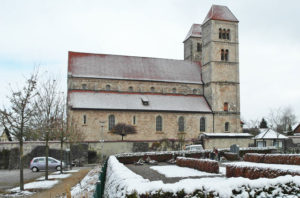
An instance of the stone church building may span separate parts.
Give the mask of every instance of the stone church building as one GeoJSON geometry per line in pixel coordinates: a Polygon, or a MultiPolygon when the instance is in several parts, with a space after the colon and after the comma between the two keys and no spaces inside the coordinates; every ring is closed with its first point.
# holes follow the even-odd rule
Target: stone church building
{"type": "Polygon", "coordinates": [[[121,136],[111,133],[111,129],[118,123],[126,123],[136,127],[137,133],[124,137],[124,140],[151,141],[166,139],[178,139],[183,138],[187,140],[197,139],[202,133],[241,133],[240,118],[240,97],[238,20],[226,6],[213,5],[207,15],[202,24],[193,24],[184,41],[184,60],[154,58],[116,55],[73,52],[69,52],[68,63],[68,126],[74,125],[83,132],[86,141],[97,141],[101,140],[110,141],[120,140],[121,136]]]}

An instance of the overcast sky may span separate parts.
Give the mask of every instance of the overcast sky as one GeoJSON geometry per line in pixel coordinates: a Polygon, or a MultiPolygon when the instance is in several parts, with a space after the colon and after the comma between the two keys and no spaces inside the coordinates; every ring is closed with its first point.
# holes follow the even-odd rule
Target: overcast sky
{"type": "Polygon", "coordinates": [[[240,21],[239,26],[241,109],[242,117],[247,120],[254,119],[260,119],[268,114],[269,109],[288,106],[294,109],[299,121],[300,114],[300,1],[296,0],[234,0],[230,1],[216,0],[111,0],[104,1],[96,0],[25,0],[0,0],[0,70],[1,74],[0,105],[7,104],[5,97],[8,93],[8,83],[16,84],[24,76],[32,72],[34,66],[40,65],[42,71],[48,71],[58,76],[62,81],[64,89],[66,89],[67,51],[72,51],[139,56],[178,59],[183,59],[183,41],[192,23],[202,23],[212,4],[226,5],[240,21]]]}

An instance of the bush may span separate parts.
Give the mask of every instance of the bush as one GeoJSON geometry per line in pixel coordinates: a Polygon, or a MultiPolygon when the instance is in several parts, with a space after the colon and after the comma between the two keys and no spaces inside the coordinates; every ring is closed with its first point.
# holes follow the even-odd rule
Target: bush
{"type": "Polygon", "coordinates": [[[219,173],[219,166],[217,161],[206,159],[199,159],[191,158],[177,157],[176,161],[176,165],[183,167],[187,167],[211,173],[219,173]]]}

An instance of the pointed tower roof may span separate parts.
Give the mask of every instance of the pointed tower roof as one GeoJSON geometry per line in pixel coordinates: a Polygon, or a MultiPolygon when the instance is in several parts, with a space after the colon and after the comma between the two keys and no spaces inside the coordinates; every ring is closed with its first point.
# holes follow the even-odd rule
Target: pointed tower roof
{"type": "Polygon", "coordinates": [[[201,24],[193,24],[190,29],[186,37],[183,42],[185,42],[188,38],[192,37],[196,37],[201,38],[202,36],[202,31],[201,24]]]}
{"type": "Polygon", "coordinates": [[[204,25],[207,21],[212,20],[230,21],[231,22],[239,22],[238,20],[229,9],[227,6],[216,5],[212,5],[212,6],[207,15],[204,21],[203,22],[204,25]]]}

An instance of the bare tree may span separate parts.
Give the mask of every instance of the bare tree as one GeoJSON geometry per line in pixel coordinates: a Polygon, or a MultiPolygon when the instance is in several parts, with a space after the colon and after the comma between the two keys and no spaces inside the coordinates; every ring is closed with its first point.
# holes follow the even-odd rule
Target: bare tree
{"type": "MultiPolygon", "coordinates": [[[[60,120],[62,110],[60,109],[64,107],[62,99],[62,92],[58,88],[58,83],[56,79],[49,77],[45,81],[41,83],[38,89],[34,106],[36,111],[35,114],[36,127],[40,135],[40,139],[45,141],[46,145],[45,146],[46,166],[45,170],[45,180],[48,180],[48,167],[49,145],[49,140],[55,139],[55,131],[57,128],[58,121],[60,120]]],[[[58,167],[61,169],[63,167],[58,167]]]]}
{"type": "Polygon", "coordinates": [[[296,122],[296,117],[291,107],[283,107],[285,108],[280,107],[276,109],[271,109],[269,114],[268,119],[271,128],[279,132],[284,132],[288,131],[289,127],[295,124],[296,122]]]}
{"type": "Polygon", "coordinates": [[[24,190],[24,183],[23,170],[24,166],[23,155],[23,144],[24,138],[31,130],[32,122],[32,118],[34,114],[34,109],[32,103],[32,101],[36,94],[37,72],[33,72],[30,77],[26,81],[26,82],[22,88],[16,89],[10,88],[10,94],[8,97],[11,105],[0,110],[2,124],[4,125],[19,142],[20,162],[19,167],[20,165],[20,190],[24,190]]]}

